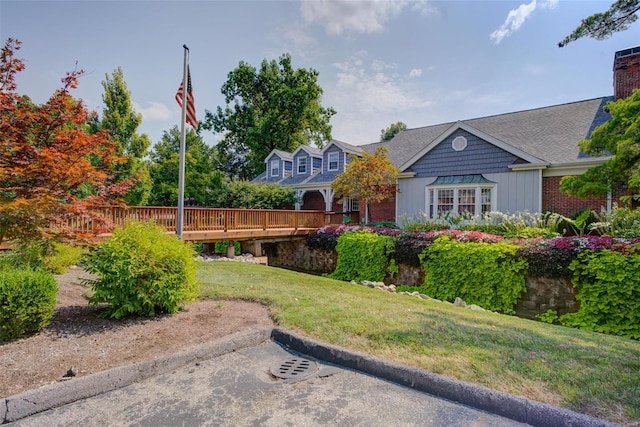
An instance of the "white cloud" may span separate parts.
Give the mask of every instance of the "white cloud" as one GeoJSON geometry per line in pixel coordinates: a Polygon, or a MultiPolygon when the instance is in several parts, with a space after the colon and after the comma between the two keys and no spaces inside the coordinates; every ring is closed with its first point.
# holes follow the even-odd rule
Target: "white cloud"
{"type": "Polygon", "coordinates": [[[404,0],[306,0],[301,3],[301,14],[308,23],[318,23],[324,26],[327,34],[338,35],[345,33],[373,33],[382,31],[387,20],[397,15],[407,6],[411,5],[412,10],[418,11],[423,14],[430,14],[433,9],[429,6],[429,2],[425,0],[414,1],[404,0]]]}
{"type": "Polygon", "coordinates": [[[409,73],[409,77],[411,78],[420,77],[422,74],[422,69],[412,69],[409,73]]]}
{"type": "Polygon", "coordinates": [[[538,7],[545,9],[554,9],[557,5],[559,0],[543,0],[538,3],[537,0],[533,0],[527,4],[521,4],[518,8],[510,10],[505,21],[499,28],[490,34],[490,38],[495,44],[499,44],[504,38],[519,30],[524,23],[538,7]]]}
{"type": "Polygon", "coordinates": [[[365,51],[361,51],[346,61],[332,64],[337,71],[335,75],[336,85],[325,91],[326,104],[335,108],[339,112],[332,120],[334,127],[341,130],[341,134],[335,134],[336,138],[344,138],[345,142],[356,144],[376,142],[380,130],[394,121],[403,120],[403,116],[408,116],[424,110],[432,105],[431,101],[422,96],[414,83],[407,78],[408,72],[399,70],[397,64],[389,64],[376,59],[369,59],[365,51]]]}
{"type": "Polygon", "coordinates": [[[154,121],[169,120],[174,116],[174,112],[168,108],[165,104],[157,102],[150,101],[148,107],[143,107],[138,103],[132,102],[135,111],[142,114],[144,120],[154,121]]]}

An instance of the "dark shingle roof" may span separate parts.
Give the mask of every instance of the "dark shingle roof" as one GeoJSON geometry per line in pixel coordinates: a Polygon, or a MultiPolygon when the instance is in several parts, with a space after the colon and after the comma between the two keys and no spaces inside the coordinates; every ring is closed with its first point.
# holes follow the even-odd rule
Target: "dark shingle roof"
{"type": "MultiPolygon", "coordinates": [[[[590,136],[594,128],[607,121],[611,117],[603,111],[603,106],[614,97],[605,97],[582,101],[461,121],[461,122],[498,140],[505,144],[551,164],[571,163],[584,160],[585,156],[579,149],[577,142],[590,136]]],[[[389,150],[388,156],[396,166],[401,166],[457,123],[454,122],[400,131],[392,140],[360,146],[363,150],[372,153],[380,146],[386,146],[389,150]]]]}

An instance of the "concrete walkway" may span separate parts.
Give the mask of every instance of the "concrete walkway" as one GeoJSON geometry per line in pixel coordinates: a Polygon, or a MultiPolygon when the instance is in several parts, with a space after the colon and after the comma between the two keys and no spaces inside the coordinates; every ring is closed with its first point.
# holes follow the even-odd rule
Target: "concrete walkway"
{"type": "Polygon", "coordinates": [[[310,340],[283,330],[254,331],[229,337],[212,344],[159,361],[132,365],[50,386],[5,399],[3,418],[17,426],[246,426],[501,426],[537,425],[560,426],[606,426],[612,424],[568,411],[442,377],[310,340]],[[459,403],[424,392],[425,387],[440,396],[453,396],[459,403]]]}

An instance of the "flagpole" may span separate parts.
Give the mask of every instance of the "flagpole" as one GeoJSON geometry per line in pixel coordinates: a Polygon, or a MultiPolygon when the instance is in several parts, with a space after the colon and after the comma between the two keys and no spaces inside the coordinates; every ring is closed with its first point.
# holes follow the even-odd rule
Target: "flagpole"
{"type": "Polygon", "coordinates": [[[184,186],[185,164],[186,129],[187,102],[188,82],[188,66],[189,48],[183,44],[184,52],[183,83],[181,121],[181,133],[179,157],[179,171],[178,194],[178,203],[177,216],[176,233],[178,238],[182,239],[184,218],[184,186]]]}

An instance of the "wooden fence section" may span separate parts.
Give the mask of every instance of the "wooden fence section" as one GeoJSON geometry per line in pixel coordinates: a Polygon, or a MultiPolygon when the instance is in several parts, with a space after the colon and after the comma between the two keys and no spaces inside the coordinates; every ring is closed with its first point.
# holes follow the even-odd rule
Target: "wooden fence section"
{"type": "MultiPolygon", "coordinates": [[[[300,211],[256,209],[184,208],[183,230],[185,235],[189,231],[193,237],[195,232],[211,232],[216,231],[225,233],[244,230],[253,232],[240,234],[250,236],[260,236],[259,231],[282,229],[290,230],[309,229],[314,229],[325,225],[325,211],[300,211]]],[[[108,224],[117,227],[122,227],[129,221],[153,221],[160,225],[170,232],[175,232],[177,227],[177,207],[103,207],[98,210],[108,224]]],[[[90,233],[100,228],[88,218],[77,217],[70,219],[68,225],[71,229],[80,233],[90,233]]],[[[275,233],[262,233],[267,236],[275,233]]]]}

